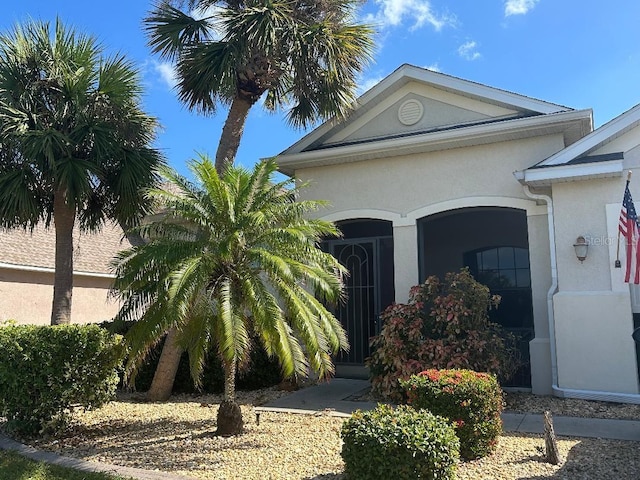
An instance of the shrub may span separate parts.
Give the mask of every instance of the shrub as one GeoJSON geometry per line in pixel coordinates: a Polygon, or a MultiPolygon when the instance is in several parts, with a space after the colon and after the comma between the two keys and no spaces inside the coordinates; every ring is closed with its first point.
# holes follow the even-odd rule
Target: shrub
{"type": "Polygon", "coordinates": [[[26,326],[9,325],[0,328],[0,416],[6,416],[8,429],[23,435],[31,435],[44,431],[57,432],[65,426],[72,406],[80,406],[86,409],[101,406],[114,396],[118,380],[117,369],[121,367],[125,351],[121,336],[112,335],[95,325],[26,326]]]}
{"type": "Polygon", "coordinates": [[[379,405],[375,410],[367,412],[357,411],[342,425],[341,434],[343,440],[342,455],[345,465],[345,472],[349,480],[376,480],[383,479],[412,480],[417,478],[424,479],[454,479],[459,455],[459,443],[453,428],[445,419],[433,415],[425,410],[417,411],[407,406],[392,407],[388,405],[379,405]]]}
{"type": "Polygon", "coordinates": [[[408,381],[400,381],[406,391],[409,404],[415,408],[427,410],[450,420],[456,428],[456,434],[460,440],[460,454],[465,459],[473,459],[485,456],[492,452],[502,431],[502,421],[500,416],[503,404],[502,391],[494,375],[466,370],[436,370],[432,369],[413,376],[408,381]]]}
{"type": "MultiPolygon", "coordinates": [[[[277,359],[270,357],[257,341],[255,341],[250,353],[249,360],[238,369],[236,385],[239,390],[252,390],[268,387],[279,384],[283,379],[280,366],[277,359]]],[[[197,390],[192,381],[187,353],[183,354],[178,368],[173,387],[173,393],[194,393],[198,391],[209,393],[221,393],[224,389],[224,376],[220,359],[215,350],[211,350],[207,356],[203,373],[201,390],[197,390]]],[[[164,344],[162,340],[151,351],[146,360],[140,367],[133,381],[132,387],[137,391],[147,391],[151,385],[161,351],[164,344]]],[[[125,335],[135,322],[127,321],[110,321],[99,324],[110,332],[125,335]]],[[[124,386],[121,378],[120,387],[124,386]]]]}
{"type": "Polygon", "coordinates": [[[488,310],[498,307],[499,297],[490,295],[489,289],[475,280],[466,268],[457,273],[448,273],[443,282],[434,276],[428,278],[425,283],[411,288],[409,304],[392,304],[381,315],[383,327],[380,334],[371,340],[372,354],[367,363],[370,369],[373,394],[396,401],[403,401],[401,388],[398,381],[427,369],[461,368],[494,373],[502,380],[506,380],[519,368],[518,355],[514,336],[502,330],[500,326],[489,321],[488,310]]]}

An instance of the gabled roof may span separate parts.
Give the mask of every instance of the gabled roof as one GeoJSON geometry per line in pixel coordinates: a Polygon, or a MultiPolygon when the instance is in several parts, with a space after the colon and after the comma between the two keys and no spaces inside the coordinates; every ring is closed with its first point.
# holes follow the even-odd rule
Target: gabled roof
{"type": "Polygon", "coordinates": [[[523,116],[555,113],[572,110],[571,108],[543,101],[437,72],[407,64],[404,64],[357,99],[353,110],[348,119],[339,122],[334,119],[324,123],[281,153],[285,154],[309,150],[311,146],[332,130],[348,121],[352,121],[366,113],[382,99],[410,82],[426,84],[444,92],[452,93],[518,112],[523,116]]]}
{"type": "MultiPolygon", "coordinates": [[[[55,232],[52,225],[48,230],[39,225],[32,232],[19,229],[8,230],[0,229],[0,268],[53,272],[55,265],[55,232]]],[[[99,277],[114,277],[110,272],[109,265],[112,259],[119,251],[130,247],[131,243],[124,237],[122,229],[118,225],[107,224],[99,232],[90,234],[81,234],[77,228],[74,234],[74,274],[99,277]]]]}
{"type": "Polygon", "coordinates": [[[565,164],[579,157],[583,157],[596,150],[636,127],[640,124],[640,103],[622,114],[603,125],[575,143],[541,162],[536,166],[552,166],[565,164]]]}
{"type": "Polygon", "coordinates": [[[624,152],[614,151],[616,152],[599,153],[608,145],[621,136],[640,126],[640,103],[571,145],[526,170],[522,172],[516,172],[516,177],[523,183],[534,185],[547,185],[554,182],[614,177],[620,177],[624,169],[624,152]]]}
{"type": "Polygon", "coordinates": [[[409,65],[405,64],[359,98],[351,114],[341,121],[333,120],[324,123],[280,154],[277,159],[281,172],[291,174],[299,168],[355,161],[373,158],[462,147],[548,134],[562,134],[566,146],[581,138],[592,130],[592,110],[576,110],[409,65]],[[414,115],[412,108],[420,110],[414,123],[404,122],[403,114],[414,115]],[[412,106],[405,112],[402,106],[412,102],[412,106]]]}

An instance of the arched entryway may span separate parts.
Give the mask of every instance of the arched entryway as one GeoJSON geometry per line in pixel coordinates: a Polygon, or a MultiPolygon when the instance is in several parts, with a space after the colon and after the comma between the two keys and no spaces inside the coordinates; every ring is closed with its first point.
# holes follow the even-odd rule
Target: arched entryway
{"type": "Polygon", "coordinates": [[[527,222],[526,212],[518,209],[498,207],[474,207],[454,210],[428,216],[418,220],[420,276],[422,281],[431,275],[444,276],[447,272],[456,271],[463,267],[468,267],[476,279],[490,287],[492,293],[500,295],[502,299],[499,309],[490,311],[490,319],[517,336],[524,365],[509,383],[511,387],[531,387],[531,369],[529,361],[529,343],[534,337],[534,330],[527,222]]]}
{"type": "Polygon", "coordinates": [[[370,355],[369,344],[370,337],[378,333],[379,327],[379,313],[394,301],[393,231],[392,222],[372,219],[354,219],[337,222],[344,236],[339,239],[334,239],[324,242],[324,248],[338,259],[349,271],[349,276],[346,280],[346,302],[337,309],[336,313],[347,333],[351,351],[336,358],[337,374],[343,376],[367,377],[367,373],[364,367],[365,359],[370,355]]]}

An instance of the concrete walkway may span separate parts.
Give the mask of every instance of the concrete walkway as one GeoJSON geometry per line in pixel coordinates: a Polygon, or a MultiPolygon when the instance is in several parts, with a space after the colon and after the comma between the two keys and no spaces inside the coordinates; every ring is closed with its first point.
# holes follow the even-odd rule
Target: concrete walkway
{"type": "MultiPolygon", "coordinates": [[[[362,392],[370,386],[369,381],[335,378],[329,382],[299,390],[260,407],[256,407],[256,412],[265,411],[278,411],[298,413],[323,413],[336,416],[348,416],[357,409],[366,410],[375,408],[376,404],[371,402],[362,402],[349,400],[349,398],[362,392]]],[[[553,416],[555,433],[561,436],[601,438],[640,441],[640,421],[599,419],[553,416]]],[[[510,432],[533,433],[543,433],[543,422],[542,415],[506,412],[502,414],[504,430],[510,432]]]]}

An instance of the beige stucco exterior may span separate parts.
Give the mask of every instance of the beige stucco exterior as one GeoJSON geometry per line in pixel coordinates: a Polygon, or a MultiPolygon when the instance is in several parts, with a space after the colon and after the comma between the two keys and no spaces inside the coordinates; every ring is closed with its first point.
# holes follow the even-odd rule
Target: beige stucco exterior
{"type": "MultiPolygon", "coordinates": [[[[55,248],[55,232],[52,225],[49,229],[39,224],[32,230],[0,230],[0,321],[11,319],[24,324],[50,324],[52,306],[55,248]]],[[[107,224],[99,231],[91,233],[81,233],[77,227],[74,233],[74,268],[71,321],[75,323],[101,322],[113,318],[118,310],[118,303],[108,296],[113,280],[110,264],[117,253],[131,246],[120,227],[114,224],[107,224]]]]}
{"type": "Polygon", "coordinates": [[[551,370],[549,358],[549,336],[546,294],[550,284],[549,246],[546,208],[526,196],[522,187],[513,176],[514,169],[523,169],[540,159],[555,153],[562,145],[562,137],[555,135],[548,138],[540,137],[430,153],[297,170],[296,177],[310,186],[304,190],[304,198],[330,199],[331,206],[318,215],[334,221],[357,218],[373,218],[393,221],[396,302],[406,302],[410,288],[424,280],[419,278],[417,221],[429,215],[469,207],[507,207],[527,211],[527,216],[536,338],[530,345],[530,353],[537,367],[532,370],[532,390],[540,394],[551,394],[551,370]]]}
{"type": "MultiPolygon", "coordinates": [[[[52,299],[53,293],[53,272],[28,271],[2,268],[0,272],[0,322],[11,319],[23,324],[31,324],[46,325],[50,323],[52,299]]],[[[113,280],[109,278],[81,276],[75,275],[74,280],[72,311],[72,318],[74,323],[93,323],[112,319],[118,311],[118,303],[107,296],[113,280]]]]}
{"type": "MultiPolygon", "coordinates": [[[[640,402],[636,346],[631,337],[634,328],[633,311],[640,313],[640,290],[631,291],[623,279],[623,269],[616,268],[618,218],[625,185],[623,169],[640,167],[640,105],[593,132],[590,112],[577,111],[521,97],[404,65],[361,98],[355,112],[342,123],[326,123],[285,151],[279,158],[281,170],[308,184],[303,198],[328,200],[331,206],[317,215],[333,221],[360,219],[388,220],[393,224],[395,298],[404,303],[410,287],[420,282],[419,221],[432,215],[475,207],[505,207],[526,213],[535,338],[529,343],[531,366],[531,388],[534,393],[640,402]],[[425,116],[408,112],[420,119],[413,125],[404,125],[402,109],[405,102],[420,102],[425,116]],[[572,246],[580,234],[590,242],[587,260],[579,262],[572,246]],[[632,296],[638,305],[632,308],[632,296]]],[[[640,199],[640,185],[630,187],[636,199],[640,199]]],[[[446,244],[438,251],[445,256],[446,244]]]]}

